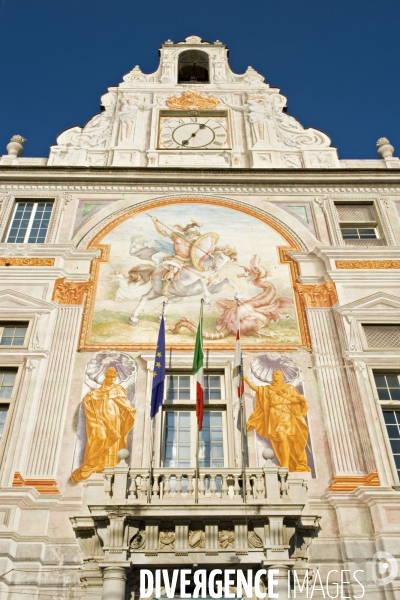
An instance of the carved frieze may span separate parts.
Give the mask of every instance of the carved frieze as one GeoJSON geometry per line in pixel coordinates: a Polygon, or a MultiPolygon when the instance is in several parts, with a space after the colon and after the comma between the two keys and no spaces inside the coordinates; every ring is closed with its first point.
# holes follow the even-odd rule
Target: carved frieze
{"type": "Polygon", "coordinates": [[[335,261],[336,269],[400,269],[400,260],[370,260],[366,261],[360,260],[340,260],[335,261]]]}
{"type": "Polygon", "coordinates": [[[172,96],[166,100],[166,105],[173,109],[195,110],[210,109],[216,109],[220,104],[219,99],[214,96],[204,96],[202,91],[198,92],[190,90],[186,90],[180,97],[176,96],[172,96]]]}
{"type": "Polygon", "coordinates": [[[0,257],[0,266],[34,266],[38,267],[47,266],[54,266],[55,260],[54,258],[38,258],[16,257],[0,257]]]}
{"type": "Polygon", "coordinates": [[[327,308],[331,307],[338,301],[335,283],[330,281],[325,281],[325,284],[303,284],[295,283],[294,286],[299,295],[301,301],[306,308],[322,307],[327,308]]]}
{"type": "Polygon", "coordinates": [[[89,291],[92,289],[93,285],[92,281],[86,282],[67,282],[65,277],[56,280],[52,299],[59,304],[69,304],[78,305],[83,304],[89,291]]]}

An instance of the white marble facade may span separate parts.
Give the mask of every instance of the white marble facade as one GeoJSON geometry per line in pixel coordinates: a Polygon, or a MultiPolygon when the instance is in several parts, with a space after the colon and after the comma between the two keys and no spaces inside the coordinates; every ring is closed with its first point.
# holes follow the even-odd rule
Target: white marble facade
{"type": "MultiPolygon", "coordinates": [[[[136,67],[102,97],[103,111],[84,126],[65,130],[51,149],[49,159],[24,159],[15,152],[2,158],[0,172],[0,327],[7,321],[28,323],[24,345],[0,347],[0,369],[12,369],[16,376],[0,446],[0,599],[34,598],[139,599],[137,580],[139,567],[189,568],[195,563],[207,569],[227,563],[234,569],[279,566],[285,573],[295,566],[300,574],[309,569],[311,585],[318,569],[323,581],[330,570],[364,571],[361,579],[367,600],[400,600],[399,578],[382,587],[373,581],[373,556],[381,550],[400,558],[400,485],[382,410],[400,411],[400,401],[382,402],[373,377],[378,373],[400,373],[400,162],[390,154],[373,161],[340,161],[326,134],[303,127],[283,110],[287,100],[250,67],[240,76],[229,70],[226,45],[191,36],[182,42],[161,45],[159,69],[149,76],[136,67]],[[252,243],[252,229],[241,229],[241,215],[252,216],[283,240],[273,248],[275,264],[290,271],[301,340],[279,345],[276,333],[244,348],[244,372],[249,376],[255,358],[270,353],[292,365],[307,400],[312,466],[310,473],[288,473],[261,457],[266,444],[250,431],[246,440],[247,504],[243,502],[241,441],[238,419],[240,408],[232,380],[234,344],[229,342],[207,352],[207,369],[223,376],[225,463],[219,474],[224,487],[196,506],[191,496],[167,497],[162,453],[163,435],[161,420],[156,422],[152,502],[147,499],[150,424],[149,411],[155,339],[139,343],[129,342],[129,324],[123,322],[123,342],[107,342],[116,332],[101,321],[103,341],[94,343],[90,337],[91,303],[95,294],[105,315],[110,307],[108,295],[99,296],[103,281],[111,282],[107,294],[123,280],[114,257],[105,257],[102,237],[134,216],[161,208],[182,205],[221,206],[237,215],[237,251],[252,243]],[[129,457],[113,469],[75,485],[69,477],[83,455],[81,397],[99,384],[90,376],[101,353],[114,352],[131,367],[124,386],[137,411],[129,457]],[[160,118],[167,118],[191,91],[209,107],[191,109],[188,103],[181,111],[217,111],[229,129],[225,148],[160,148],[160,118]],[[52,202],[51,216],[44,243],[8,242],[17,202],[52,202]],[[178,55],[185,50],[205,52],[209,58],[209,83],[177,83],[178,55]],[[376,239],[346,240],[343,228],[369,227],[376,231],[376,239]],[[345,220],[343,206],[369,207],[370,222],[360,213],[345,220]],[[372,344],[368,326],[381,327],[384,342],[372,344]],[[56,292],[62,279],[72,284],[70,295],[56,292]],[[93,261],[101,259],[106,266],[95,270],[93,261]],[[179,100],[174,109],[168,106],[174,96],[179,100]],[[278,256],[280,246],[286,246],[287,254],[278,256]]],[[[175,373],[190,371],[193,351],[182,342],[169,345],[168,370],[175,373]]],[[[247,418],[253,409],[254,395],[246,388],[243,407],[247,418]]],[[[124,298],[128,283],[111,302],[121,307],[137,301],[124,298]]],[[[346,596],[360,596],[360,587],[350,584],[346,596]]]]}

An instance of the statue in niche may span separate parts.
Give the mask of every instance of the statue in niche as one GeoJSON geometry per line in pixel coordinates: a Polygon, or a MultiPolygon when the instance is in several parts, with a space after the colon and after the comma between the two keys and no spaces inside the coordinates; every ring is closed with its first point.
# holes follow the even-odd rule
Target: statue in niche
{"type": "Polygon", "coordinates": [[[86,428],[87,438],[83,463],[71,474],[71,479],[74,483],[86,479],[94,473],[101,473],[105,467],[114,467],[118,461],[117,455],[119,450],[127,447],[127,437],[134,424],[136,410],[132,408],[127,396],[127,392],[122,386],[115,383],[118,373],[114,366],[106,369],[104,381],[99,388],[86,394],[82,401],[86,420],[86,428]]]}
{"type": "Polygon", "coordinates": [[[256,392],[255,410],[250,416],[247,422],[247,431],[255,429],[258,434],[270,441],[281,466],[286,467],[292,472],[307,472],[311,470],[308,464],[306,452],[308,445],[308,426],[305,418],[308,410],[307,401],[294,386],[285,383],[283,371],[277,370],[273,373],[271,385],[255,386],[245,377],[246,382],[252,390],[256,392]]]}
{"type": "Polygon", "coordinates": [[[142,102],[136,97],[123,97],[120,102],[120,106],[117,115],[120,122],[119,141],[128,140],[133,140],[138,111],[140,109],[145,110],[149,110],[158,106],[158,103],[152,103],[146,104],[142,102]]]}

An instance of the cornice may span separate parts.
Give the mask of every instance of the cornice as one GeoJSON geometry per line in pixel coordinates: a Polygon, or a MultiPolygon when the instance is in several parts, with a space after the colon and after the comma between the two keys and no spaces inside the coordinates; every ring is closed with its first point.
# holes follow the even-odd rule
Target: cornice
{"type": "MultiPolygon", "coordinates": [[[[400,169],[280,169],[233,169],[201,168],[197,169],[187,168],[150,168],[144,167],[135,169],[122,167],[107,168],[83,167],[53,167],[31,166],[22,167],[0,166],[0,183],[7,186],[28,183],[33,185],[39,180],[42,184],[55,185],[54,190],[64,189],[74,190],[70,186],[72,182],[89,185],[103,185],[112,184],[129,189],[133,185],[149,184],[153,186],[160,184],[178,185],[180,183],[198,183],[211,188],[216,184],[229,184],[228,192],[233,185],[268,185],[295,186],[320,185],[324,186],[318,193],[337,192],[358,193],[361,186],[381,185],[400,186],[400,169]],[[340,189],[347,185],[356,185],[356,188],[340,189]],[[328,191],[325,186],[336,186],[328,191]]],[[[120,191],[117,187],[114,191],[120,191]]],[[[400,192],[400,187],[396,192],[400,192]]]]}

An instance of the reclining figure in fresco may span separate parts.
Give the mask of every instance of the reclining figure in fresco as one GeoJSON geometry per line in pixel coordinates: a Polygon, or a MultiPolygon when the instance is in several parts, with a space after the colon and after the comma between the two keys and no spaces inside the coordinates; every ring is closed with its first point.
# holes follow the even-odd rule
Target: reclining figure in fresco
{"type": "Polygon", "coordinates": [[[273,374],[271,385],[256,386],[251,383],[247,377],[244,378],[249,387],[256,392],[255,409],[247,421],[247,431],[254,429],[262,437],[270,441],[281,467],[286,467],[292,472],[298,472],[311,471],[307,460],[306,449],[308,445],[308,428],[306,417],[308,409],[306,400],[294,386],[284,382],[284,376],[281,370],[276,370],[273,374]]]}
{"type": "MultiPolygon", "coordinates": [[[[206,303],[210,303],[210,294],[219,293],[227,284],[233,290],[236,298],[239,294],[238,288],[230,278],[219,279],[219,272],[228,262],[237,260],[237,251],[229,245],[218,247],[219,234],[213,232],[202,234],[199,228],[203,225],[200,221],[192,219],[186,226],[177,225],[170,227],[161,223],[156,217],[149,215],[153,222],[158,233],[172,240],[175,254],[171,256],[167,256],[155,267],[148,266],[147,269],[151,269],[149,276],[151,280],[151,290],[143,295],[138,305],[128,320],[133,325],[138,324],[139,315],[147,301],[165,296],[167,300],[164,313],[170,304],[179,302],[183,299],[192,296],[203,295],[206,303]]],[[[139,265],[130,269],[129,276],[133,279],[143,266],[139,265]]]]}

